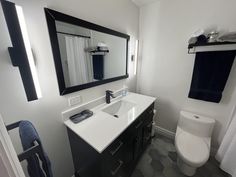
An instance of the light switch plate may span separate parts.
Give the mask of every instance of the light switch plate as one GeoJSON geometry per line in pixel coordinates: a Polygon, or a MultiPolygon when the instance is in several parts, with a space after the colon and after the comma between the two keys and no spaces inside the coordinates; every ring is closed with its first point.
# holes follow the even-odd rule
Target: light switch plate
{"type": "Polygon", "coordinates": [[[78,96],[74,96],[76,97],[69,98],[69,106],[73,106],[78,104],[82,102],[82,99],[80,95],[78,96]]]}

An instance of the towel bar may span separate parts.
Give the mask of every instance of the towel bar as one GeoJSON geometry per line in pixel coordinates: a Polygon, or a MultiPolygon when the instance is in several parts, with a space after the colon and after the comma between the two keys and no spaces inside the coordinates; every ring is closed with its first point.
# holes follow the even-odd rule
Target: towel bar
{"type": "MultiPolygon", "coordinates": [[[[18,158],[21,163],[22,161],[27,159],[33,155],[37,154],[37,153],[39,154],[43,154],[42,148],[40,144],[36,141],[34,141],[34,146],[33,146],[30,148],[19,154],[18,153],[18,158]]],[[[18,128],[21,121],[20,121],[13,123],[6,126],[7,131],[14,130],[12,129],[18,128]]]]}
{"type": "Polygon", "coordinates": [[[198,44],[189,44],[188,47],[188,54],[194,54],[198,52],[202,52],[217,51],[235,51],[236,49],[236,43],[234,42],[214,42],[214,43],[198,44]]]}

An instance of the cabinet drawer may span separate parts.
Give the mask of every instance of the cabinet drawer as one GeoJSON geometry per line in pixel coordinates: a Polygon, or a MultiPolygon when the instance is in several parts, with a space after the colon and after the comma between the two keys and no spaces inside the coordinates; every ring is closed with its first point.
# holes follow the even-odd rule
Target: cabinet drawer
{"type": "Polygon", "coordinates": [[[113,143],[111,144],[113,145],[109,146],[108,150],[107,148],[107,153],[111,156],[115,156],[121,152],[124,147],[124,139],[119,139],[117,140],[113,143]]]}
{"type": "Polygon", "coordinates": [[[142,118],[144,122],[144,124],[148,124],[148,123],[152,122],[154,114],[154,103],[150,106],[149,107],[144,113],[142,116],[142,118]]]}
{"type": "Polygon", "coordinates": [[[150,121],[150,122],[145,124],[143,128],[143,148],[144,148],[150,143],[151,139],[152,125],[152,121],[150,121]]]}
{"type": "Polygon", "coordinates": [[[140,119],[142,118],[137,118],[128,128],[125,132],[124,135],[124,141],[129,144],[130,144],[130,143],[136,135],[137,133],[140,129],[141,127],[142,129],[143,122],[144,121],[140,119]]]}
{"type": "Polygon", "coordinates": [[[119,173],[120,175],[120,172],[123,168],[125,164],[124,155],[125,155],[124,152],[123,148],[113,156],[109,155],[105,158],[103,158],[102,167],[103,165],[103,176],[106,177],[114,177],[112,176],[116,177],[119,173]]]}

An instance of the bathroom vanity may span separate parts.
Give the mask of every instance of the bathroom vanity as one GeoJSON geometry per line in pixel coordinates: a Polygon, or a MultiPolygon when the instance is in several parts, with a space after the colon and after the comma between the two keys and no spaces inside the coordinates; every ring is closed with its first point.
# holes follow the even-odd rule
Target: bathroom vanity
{"type": "Polygon", "coordinates": [[[127,177],[131,175],[141,155],[151,141],[151,134],[154,111],[154,104],[155,98],[133,93],[127,93],[129,95],[115,99],[109,104],[104,103],[95,107],[94,109],[90,109],[95,113],[92,117],[77,124],[72,123],[69,119],[64,122],[67,127],[70,144],[71,148],[76,176],[83,177],[127,177]]]}

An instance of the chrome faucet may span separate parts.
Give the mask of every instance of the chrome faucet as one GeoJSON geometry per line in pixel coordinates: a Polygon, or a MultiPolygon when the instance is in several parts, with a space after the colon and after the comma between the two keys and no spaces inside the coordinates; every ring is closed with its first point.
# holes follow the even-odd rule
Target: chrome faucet
{"type": "Polygon", "coordinates": [[[106,90],[106,102],[108,105],[111,101],[111,97],[114,98],[115,98],[115,97],[112,91],[108,90],[106,90]]]}

